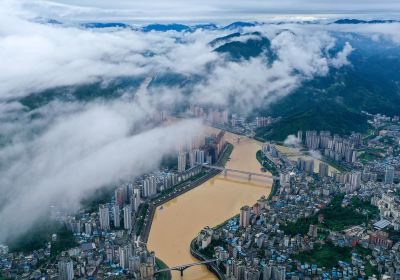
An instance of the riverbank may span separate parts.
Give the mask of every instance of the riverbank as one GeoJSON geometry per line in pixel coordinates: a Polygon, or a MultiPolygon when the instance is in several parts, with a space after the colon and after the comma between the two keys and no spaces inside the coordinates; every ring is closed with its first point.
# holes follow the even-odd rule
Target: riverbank
{"type": "MultiPolygon", "coordinates": [[[[237,214],[243,205],[252,205],[262,196],[268,196],[271,185],[270,181],[253,179],[249,182],[247,175],[229,174],[225,177],[221,174],[215,176],[194,189],[179,196],[156,208],[151,229],[148,240],[148,248],[156,253],[169,267],[198,261],[190,251],[190,245],[194,236],[203,228],[208,225],[215,226],[237,214]]],[[[261,166],[256,158],[256,153],[261,147],[261,143],[243,136],[239,136],[228,132],[225,135],[225,140],[233,144],[233,151],[225,167],[234,169],[257,173],[261,173],[261,166]]],[[[182,278],[179,273],[172,272],[173,279],[208,280],[217,279],[215,275],[208,270],[206,266],[197,266],[186,269],[182,278]]],[[[218,130],[211,128],[207,129],[213,134],[218,130]]]]}
{"type": "MultiPolygon", "coordinates": [[[[180,185],[174,187],[173,192],[171,192],[167,195],[162,195],[155,198],[148,203],[143,226],[144,230],[140,230],[139,234],[142,242],[147,243],[151,227],[157,207],[158,207],[179,196],[199,186],[205,182],[209,180],[220,173],[222,171],[211,169],[207,170],[197,176],[186,181],[181,183],[180,185]]],[[[214,165],[220,166],[224,166],[228,160],[233,149],[233,145],[227,142],[216,164],[214,165]]]]}

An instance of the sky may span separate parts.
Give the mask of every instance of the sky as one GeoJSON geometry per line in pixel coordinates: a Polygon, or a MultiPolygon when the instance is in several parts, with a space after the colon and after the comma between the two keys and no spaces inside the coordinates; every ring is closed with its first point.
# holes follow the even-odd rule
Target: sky
{"type": "Polygon", "coordinates": [[[369,18],[386,17],[397,18],[400,11],[400,2],[395,0],[337,0],[333,1],[327,0],[237,0],[233,1],[223,0],[157,0],[153,1],[137,0],[118,0],[114,1],[98,0],[76,0],[28,1],[24,0],[24,4],[32,10],[41,11],[51,16],[59,16],[80,21],[89,20],[111,20],[133,22],[170,22],[174,21],[183,22],[201,22],[210,21],[223,23],[234,20],[256,20],[265,21],[292,18],[305,19],[326,18],[344,15],[369,18]]]}
{"type": "MultiPolygon", "coordinates": [[[[331,31],[355,32],[371,38],[376,41],[389,40],[396,44],[400,44],[399,24],[366,25],[354,26],[285,24],[281,25],[262,25],[243,29],[243,33],[258,32],[270,40],[276,59],[271,61],[264,55],[248,60],[232,61],[214,51],[209,42],[232,32],[224,30],[186,32],[143,32],[129,29],[97,30],[86,29],[76,24],[55,25],[45,24],[38,19],[58,18],[64,22],[126,20],[137,23],[162,21],[219,22],[242,19],[258,20],[267,11],[268,17],[281,17],[286,10],[286,19],[293,20],[326,17],[324,13],[355,12],[359,14],[369,13],[373,18],[382,18],[384,11],[394,12],[399,9],[398,1],[364,1],[337,1],[333,4],[329,1],[281,1],[277,4],[270,1],[204,1],[62,1],[5,1],[0,3],[0,191],[0,242],[28,231],[49,209],[52,204],[68,207],[72,210],[79,209],[81,200],[103,186],[112,186],[155,169],[163,156],[176,153],[176,148],[203,132],[199,120],[191,120],[160,127],[153,127],[150,121],[161,105],[205,103],[224,107],[231,101],[243,116],[262,104],[266,109],[269,104],[286,96],[305,82],[314,78],[328,75],[332,70],[352,66],[348,56],[357,51],[349,42],[339,44],[331,31]],[[116,99],[83,101],[57,99],[32,109],[22,103],[23,98],[41,95],[43,91],[63,87],[67,93],[80,86],[98,83],[104,87],[120,77],[132,79],[153,78],[166,73],[174,73],[189,79],[202,78],[190,88],[163,85],[156,88],[122,89],[121,97],[116,99]]],[[[255,35],[244,35],[239,39],[245,42],[255,35]]]]}

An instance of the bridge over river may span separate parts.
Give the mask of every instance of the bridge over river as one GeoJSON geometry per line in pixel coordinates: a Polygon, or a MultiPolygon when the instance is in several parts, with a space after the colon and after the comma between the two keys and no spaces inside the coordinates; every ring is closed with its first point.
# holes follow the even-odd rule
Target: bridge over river
{"type": "Polygon", "coordinates": [[[209,260],[201,261],[198,262],[181,265],[176,266],[163,269],[162,269],[155,271],[155,275],[156,274],[164,272],[176,270],[174,271],[180,271],[182,277],[183,275],[184,270],[185,270],[191,267],[201,265],[206,265],[217,261],[217,259],[213,259],[209,260]]]}
{"type": "Polygon", "coordinates": [[[251,172],[240,170],[228,168],[223,167],[219,166],[205,164],[202,166],[206,168],[218,170],[223,172],[225,177],[226,177],[228,172],[235,173],[244,174],[248,176],[248,178],[249,182],[252,178],[252,177],[256,177],[267,178],[269,183],[271,179],[275,180],[279,179],[279,178],[270,174],[263,174],[259,173],[251,172]]]}

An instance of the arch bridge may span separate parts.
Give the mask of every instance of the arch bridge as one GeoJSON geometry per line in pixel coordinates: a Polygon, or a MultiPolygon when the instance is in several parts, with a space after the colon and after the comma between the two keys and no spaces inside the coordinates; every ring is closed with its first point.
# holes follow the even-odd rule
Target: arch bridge
{"type": "Polygon", "coordinates": [[[158,270],[153,274],[156,274],[169,271],[180,271],[181,276],[183,276],[183,271],[191,267],[201,265],[206,265],[217,261],[217,259],[209,259],[211,260],[207,260],[193,263],[181,265],[176,266],[158,270]]]}

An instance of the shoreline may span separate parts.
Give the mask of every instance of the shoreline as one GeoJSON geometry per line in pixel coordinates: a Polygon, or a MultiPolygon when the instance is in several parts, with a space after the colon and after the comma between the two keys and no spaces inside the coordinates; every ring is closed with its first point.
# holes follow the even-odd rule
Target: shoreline
{"type": "MultiPolygon", "coordinates": [[[[218,171],[213,174],[206,174],[209,176],[203,176],[201,181],[197,181],[192,185],[184,190],[176,192],[173,197],[168,197],[168,199],[163,200],[155,202],[150,206],[147,214],[148,218],[148,222],[146,231],[143,235],[145,242],[149,242],[148,238],[152,238],[151,233],[152,226],[154,222],[153,219],[155,219],[158,215],[157,211],[160,205],[162,205],[171,200],[191,190],[205,182],[206,182],[222,172],[218,171]]],[[[192,241],[198,232],[192,233],[185,249],[181,247],[181,250],[187,250],[188,255],[197,260],[203,260],[205,257],[192,246],[192,241]]],[[[252,141],[257,145],[261,145],[262,142],[258,141],[259,140],[242,134],[232,133],[232,131],[228,131],[224,130],[229,134],[228,141],[232,143],[231,147],[236,149],[236,139],[238,136],[242,136],[252,141]]],[[[224,279],[222,272],[218,268],[216,264],[210,264],[205,268],[201,268],[206,270],[213,275],[212,279],[216,278],[219,279],[224,279]]],[[[226,156],[226,146],[219,159],[220,160],[225,157],[228,159],[228,157],[233,155],[234,164],[236,165],[238,162],[237,154],[233,150],[229,151],[228,156],[226,156]]],[[[253,166],[255,162],[256,165],[261,167],[260,162],[256,160],[256,152],[260,150],[260,147],[254,150],[254,159],[253,166]]],[[[234,215],[232,215],[224,218],[222,224],[234,217],[236,213],[230,213],[234,215]]],[[[246,152],[248,154],[245,158],[246,160],[253,159],[253,154],[246,152]]],[[[157,252],[157,248],[152,245],[150,249],[157,252]]],[[[185,264],[185,261],[183,261],[173,265],[185,264]]],[[[221,128],[213,126],[212,129],[221,129],[221,128]]],[[[240,148],[240,153],[244,152],[243,148],[240,148]]],[[[259,167],[256,167],[257,171],[259,170],[259,167]]],[[[269,187],[272,186],[268,183],[269,187]]],[[[254,169],[254,165],[252,168],[254,169]]]]}
{"type": "MultiPolygon", "coordinates": [[[[195,182],[190,181],[183,184],[185,185],[181,187],[178,191],[173,193],[172,195],[168,196],[163,199],[149,202],[148,208],[146,212],[146,216],[144,220],[146,221],[144,228],[140,234],[140,238],[142,242],[147,243],[149,236],[154,217],[157,207],[158,207],[178,197],[187,192],[192,190],[197,187],[221,173],[221,170],[210,170],[204,175],[194,181],[195,182]]],[[[227,161],[233,150],[233,145],[227,142],[220,156],[216,165],[224,166],[226,162],[223,162],[224,160],[227,161]]]]}

